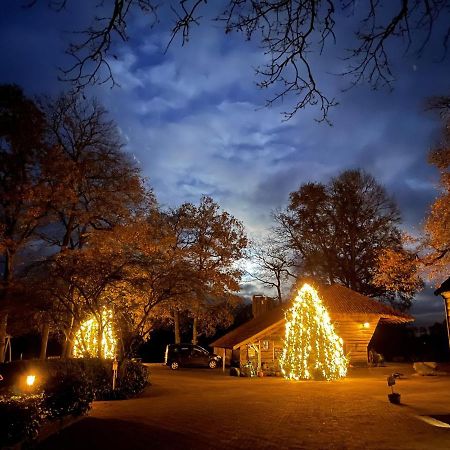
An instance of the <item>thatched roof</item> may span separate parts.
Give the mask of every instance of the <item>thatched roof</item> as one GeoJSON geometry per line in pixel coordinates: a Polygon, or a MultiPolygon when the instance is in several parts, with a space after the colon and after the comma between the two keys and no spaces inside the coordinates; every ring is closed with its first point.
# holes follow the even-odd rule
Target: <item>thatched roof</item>
{"type": "MultiPolygon", "coordinates": [[[[333,285],[316,287],[322,300],[330,315],[332,320],[340,316],[348,316],[350,319],[352,315],[371,315],[378,316],[380,321],[394,323],[404,323],[414,321],[413,317],[361,294],[341,285],[335,284],[333,285]]],[[[250,340],[257,340],[260,335],[264,335],[271,330],[283,325],[285,317],[285,312],[290,306],[290,302],[281,305],[251,320],[235,329],[213,342],[210,346],[222,348],[237,348],[250,340]]]]}

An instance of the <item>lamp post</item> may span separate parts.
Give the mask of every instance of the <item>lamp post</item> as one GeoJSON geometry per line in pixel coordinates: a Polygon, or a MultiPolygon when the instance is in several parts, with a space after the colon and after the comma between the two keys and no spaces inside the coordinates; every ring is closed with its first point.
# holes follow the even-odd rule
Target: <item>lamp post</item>
{"type": "Polygon", "coordinates": [[[443,282],[439,288],[433,293],[436,295],[441,295],[443,299],[444,303],[445,312],[447,329],[449,345],[450,348],[450,315],[449,317],[450,311],[450,278],[447,279],[447,280],[443,282]]]}

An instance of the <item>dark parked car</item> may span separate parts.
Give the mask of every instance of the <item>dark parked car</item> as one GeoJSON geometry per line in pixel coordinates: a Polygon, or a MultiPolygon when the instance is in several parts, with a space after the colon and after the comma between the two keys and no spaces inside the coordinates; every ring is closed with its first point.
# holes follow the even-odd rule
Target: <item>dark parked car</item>
{"type": "Polygon", "coordinates": [[[191,344],[170,344],[166,346],[165,359],[165,364],[175,371],[181,367],[208,367],[212,369],[216,368],[221,362],[222,358],[216,354],[210,353],[205,349],[197,345],[191,344]]]}

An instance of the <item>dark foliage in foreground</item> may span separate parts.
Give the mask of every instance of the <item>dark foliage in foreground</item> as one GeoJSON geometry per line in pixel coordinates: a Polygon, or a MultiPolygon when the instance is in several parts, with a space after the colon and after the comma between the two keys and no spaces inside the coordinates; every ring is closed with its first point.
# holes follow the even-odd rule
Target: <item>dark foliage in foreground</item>
{"type": "Polygon", "coordinates": [[[0,373],[5,377],[1,385],[2,394],[0,398],[0,448],[9,445],[25,440],[30,441],[36,438],[43,423],[68,416],[79,416],[85,414],[90,408],[93,400],[126,399],[138,394],[147,386],[149,374],[147,367],[137,362],[125,360],[119,366],[117,385],[117,389],[112,391],[112,362],[107,360],[93,359],[69,359],[71,360],[18,361],[0,365],[0,373]],[[25,392],[24,381],[27,374],[36,374],[36,385],[33,393],[25,392]]]}
{"type": "Polygon", "coordinates": [[[16,396],[0,396],[0,416],[3,420],[0,420],[0,448],[17,442],[24,439],[33,440],[38,434],[43,417],[42,404],[43,395],[24,394],[16,396]]]}

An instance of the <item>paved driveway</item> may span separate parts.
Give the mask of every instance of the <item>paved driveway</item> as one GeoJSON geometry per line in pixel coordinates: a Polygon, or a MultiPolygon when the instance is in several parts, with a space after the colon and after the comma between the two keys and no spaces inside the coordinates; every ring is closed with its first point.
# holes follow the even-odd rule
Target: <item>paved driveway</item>
{"type": "Polygon", "coordinates": [[[89,415],[41,444],[40,450],[121,449],[139,450],[144,449],[402,449],[450,449],[450,428],[438,428],[422,421],[416,416],[432,414],[450,414],[450,377],[429,378],[410,376],[412,371],[405,367],[400,368],[408,377],[398,381],[398,390],[402,395],[403,406],[392,405],[387,400],[386,375],[399,368],[355,369],[348,378],[335,382],[292,382],[272,378],[252,379],[236,378],[223,375],[221,370],[187,369],[174,372],[160,365],[151,365],[152,385],[141,398],[111,402],[96,402],[89,415]]]}

